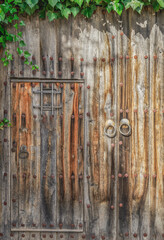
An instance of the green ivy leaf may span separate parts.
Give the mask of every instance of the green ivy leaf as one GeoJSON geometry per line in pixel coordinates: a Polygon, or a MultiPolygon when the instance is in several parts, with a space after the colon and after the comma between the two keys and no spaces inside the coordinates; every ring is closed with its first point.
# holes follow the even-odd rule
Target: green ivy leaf
{"type": "Polygon", "coordinates": [[[17,12],[16,8],[11,8],[10,13],[12,14],[16,12],[17,12]]]}
{"type": "Polygon", "coordinates": [[[22,39],[19,43],[19,47],[23,47],[27,45],[25,43],[22,39]]]}
{"type": "Polygon", "coordinates": [[[19,25],[21,26],[25,26],[25,25],[24,21],[20,21],[19,25]]]}
{"type": "Polygon", "coordinates": [[[123,4],[115,2],[114,1],[113,8],[114,12],[115,10],[120,16],[122,12],[124,7],[123,8],[123,4]]]}
{"type": "Polygon", "coordinates": [[[2,9],[1,7],[0,9],[0,21],[3,21],[5,18],[5,14],[3,10],[2,9]]]}
{"type": "Polygon", "coordinates": [[[20,56],[23,52],[23,50],[19,48],[17,48],[17,51],[20,56]]]}
{"type": "Polygon", "coordinates": [[[24,51],[24,57],[27,58],[31,56],[31,55],[28,51],[24,51]]]}
{"type": "Polygon", "coordinates": [[[18,25],[17,22],[14,26],[14,28],[18,29],[18,25]]]}
{"type": "Polygon", "coordinates": [[[113,9],[113,4],[108,4],[106,8],[106,9],[108,12],[109,14],[113,9]]]}
{"type": "Polygon", "coordinates": [[[24,63],[27,65],[29,65],[29,63],[28,59],[25,59],[24,63]]]}
{"type": "Polygon", "coordinates": [[[15,34],[14,36],[14,40],[15,42],[19,41],[19,39],[15,34]]]}
{"type": "Polygon", "coordinates": [[[26,0],[26,2],[31,9],[38,3],[38,0],[26,0]]]}
{"type": "Polygon", "coordinates": [[[67,20],[70,14],[71,14],[71,10],[69,8],[65,8],[61,10],[61,12],[62,16],[64,16],[67,20]]]}
{"type": "Polygon", "coordinates": [[[164,0],[157,0],[157,1],[162,8],[164,8],[164,0]]]}
{"type": "Polygon", "coordinates": [[[49,21],[53,21],[53,20],[58,18],[58,14],[51,11],[48,11],[47,14],[49,21]]]}
{"type": "Polygon", "coordinates": [[[96,6],[94,5],[90,6],[92,7],[88,7],[82,10],[82,14],[88,18],[90,18],[95,10],[96,10],[96,6]]]}
{"type": "Polygon", "coordinates": [[[74,0],[74,2],[75,2],[81,7],[83,3],[83,0],[74,0]]]}
{"type": "Polygon", "coordinates": [[[32,8],[31,9],[28,5],[25,9],[25,11],[28,15],[32,15],[38,8],[39,10],[39,7],[40,6],[36,5],[32,8]]]}
{"type": "Polygon", "coordinates": [[[58,9],[62,10],[63,9],[63,5],[61,3],[57,3],[56,6],[58,9]]]}
{"type": "Polygon", "coordinates": [[[152,4],[154,11],[159,11],[160,7],[161,6],[157,3],[159,2],[153,2],[152,4]]]}
{"type": "Polygon", "coordinates": [[[22,38],[22,32],[18,32],[17,35],[22,38]]]}
{"type": "Polygon", "coordinates": [[[79,13],[80,9],[77,7],[73,7],[70,9],[74,17],[79,13]]]}
{"type": "Polygon", "coordinates": [[[54,8],[55,6],[60,0],[48,0],[49,4],[54,8]]]}

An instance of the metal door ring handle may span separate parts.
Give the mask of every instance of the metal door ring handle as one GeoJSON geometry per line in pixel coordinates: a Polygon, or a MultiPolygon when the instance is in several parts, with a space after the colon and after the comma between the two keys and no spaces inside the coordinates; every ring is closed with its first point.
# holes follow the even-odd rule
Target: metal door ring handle
{"type": "Polygon", "coordinates": [[[119,130],[122,135],[125,136],[130,136],[131,134],[131,128],[130,123],[128,119],[122,119],[120,122],[119,130]],[[123,132],[122,129],[123,125],[125,127],[123,128],[128,128],[128,132],[123,132]]]}
{"type": "Polygon", "coordinates": [[[104,130],[104,134],[108,137],[111,138],[115,137],[116,133],[116,129],[115,124],[113,120],[108,120],[105,124],[104,130]],[[111,127],[112,131],[110,132],[109,130],[111,127]]]}
{"type": "Polygon", "coordinates": [[[21,146],[20,149],[19,154],[19,158],[23,159],[27,159],[29,156],[29,152],[28,154],[27,147],[25,146],[21,146]]]}

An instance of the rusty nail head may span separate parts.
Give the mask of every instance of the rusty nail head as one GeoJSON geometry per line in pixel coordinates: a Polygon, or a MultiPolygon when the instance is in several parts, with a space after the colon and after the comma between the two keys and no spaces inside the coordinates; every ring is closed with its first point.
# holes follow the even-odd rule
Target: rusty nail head
{"type": "Polygon", "coordinates": [[[15,227],[17,225],[14,223],[12,223],[12,226],[15,227]]]}
{"type": "Polygon", "coordinates": [[[137,113],[137,109],[134,109],[134,113],[137,113]]]}
{"type": "Polygon", "coordinates": [[[155,109],[153,109],[154,114],[156,112],[158,111],[155,109]]]}
{"type": "Polygon", "coordinates": [[[79,225],[79,227],[82,227],[83,226],[81,222],[79,225]]]}
{"type": "Polygon", "coordinates": [[[137,234],[135,233],[132,235],[135,237],[137,237],[137,234]]]}
{"type": "Polygon", "coordinates": [[[74,235],[69,236],[72,238],[74,238],[74,235]]]}
{"type": "Polygon", "coordinates": [[[88,84],[87,89],[90,89],[90,85],[89,86],[88,84]]]}
{"type": "Polygon", "coordinates": [[[111,117],[115,115],[114,114],[112,111],[110,114],[111,117]]]}
{"type": "Polygon", "coordinates": [[[120,56],[120,59],[123,59],[123,56],[120,56]]]}
{"type": "Polygon", "coordinates": [[[123,109],[120,109],[120,113],[123,113],[123,109]]]}
{"type": "Polygon", "coordinates": [[[21,60],[24,60],[26,58],[23,56],[21,56],[21,60]]]}
{"type": "Polygon", "coordinates": [[[80,61],[84,61],[83,57],[82,59],[81,57],[80,61]]]}
{"type": "Polygon", "coordinates": [[[0,233],[0,237],[3,237],[3,233],[0,233]]]}
{"type": "Polygon", "coordinates": [[[111,58],[112,61],[115,61],[115,58],[111,58]]]}
{"type": "Polygon", "coordinates": [[[61,73],[63,72],[59,71],[58,74],[60,76],[63,74],[61,73]]]}
{"type": "Polygon", "coordinates": [[[31,225],[34,227],[36,227],[36,224],[34,223],[31,225]]]}
{"type": "Polygon", "coordinates": [[[13,69],[12,71],[11,69],[10,74],[12,74],[13,76],[14,72],[13,69]]]}
{"type": "Polygon", "coordinates": [[[22,234],[23,239],[25,236],[25,234],[22,234]]]}
{"type": "Polygon", "coordinates": [[[21,226],[24,227],[26,225],[22,223],[21,226]]]}
{"type": "Polygon", "coordinates": [[[147,233],[144,233],[143,236],[146,237],[147,237],[147,233]]]}
{"type": "Polygon", "coordinates": [[[46,59],[46,57],[42,57],[43,61],[47,60],[46,59]]]}
{"type": "Polygon", "coordinates": [[[87,204],[87,208],[90,208],[90,204],[87,204]]]}
{"type": "Polygon", "coordinates": [[[32,59],[33,60],[35,60],[35,56],[33,54],[32,59]]]}
{"type": "Polygon", "coordinates": [[[62,57],[59,57],[59,61],[62,61],[62,57]]]}
{"type": "Polygon", "coordinates": [[[95,239],[95,235],[92,235],[92,239],[95,239]]]}
{"type": "Polygon", "coordinates": [[[81,175],[80,174],[79,179],[83,179],[83,176],[81,175]]]}
{"type": "Polygon", "coordinates": [[[149,56],[144,56],[145,59],[149,58],[147,57],[149,56]]]}
{"type": "Polygon", "coordinates": [[[105,236],[101,236],[102,240],[106,239],[105,238],[105,236]]]}
{"type": "Polygon", "coordinates": [[[119,207],[123,207],[123,204],[121,203],[120,202],[119,207]]]}
{"type": "Polygon", "coordinates": [[[7,139],[4,139],[4,142],[7,142],[7,139]]]}
{"type": "Polygon", "coordinates": [[[46,227],[46,224],[44,223],[43,222],[42,227],[46,227]]]}
{"type": "Polygon", "coordinates": [[[53,59],[52,55],[50,58],[51,62],[53,59]]]}
{"type": "Polygon", "coordinates": [[[72,77],[74,74],[74,72],[71,72],[72,77]]]}
{"type": "Polygon", "coordinates": [[[44,180],[46,177],[46,175],[44,175],[43,178],[44,180]]]}
{"type": "Polygon", "coordinates": [[[54,73],[54,71],[50,71],[50,74],[53,75],[54,73]]]}
{"type": "Polygon", "coordinates": [[[147,113],[148,111],[148,109],[144,109],[144,112],[147,113]]]}
{"type": "Polygon", "coordinates": [[[70,117],[73,119],[76,117],[73,115],[70,117]]]}
{"type": "Polygon", "coordinates": [[[54,235],[50,234],[50,238],[53,238],[53,236],[54,235]]]}
{"type": "Polygon", "coordinates": [[[144,174],[144,177],[147,178],[148,177],[147,174],[144,174]]]}
{"type": "Polygon", "coordinates": [[[35,175],[33,175],[33,177],[35,180],[37,176],[35,175]]]}
{"type": "Polygon", "coordinates": [[[34,87],[35,87],[35,83],[31,83],[31,86],[34,87]]]}
{"type": "Polygon", "coordinates": [[[95,61],[97,61],[97,58],[95,57],[92,59],[95,61]]]}
{"type": "Polygon", "coordinates": [[[114,207],[112,204],[110,207],[113,211],[114,207]]]}
{"type": "Polygon", "coordinates": [[[90,179],[90,176],[88,174],[87,179],[90,179]]]}
{"type": "Polygon", "coordinates": [[[60,118],[63,119],[63,115],[60,115],[60,118]]]}
{"type": "Polygon", "coordinates": [[[16,88],[16,83],[13,83],[13,88],[16,88]]]}
{"type": "Polygon", "coordinates": [[[80,148],[81,151],[83,148],[83,146],[78,147],[80,148]]]}
{"type": "Polygon", "coordinates": [[[38,117],[35,115],[33,115],[33,118],[36,119],[38,117]]]}
{"type": "Polygon", "coordinates": [[[120,82],[120,86],[122,87],[123,86],[123,82],[120,82]]]}
{"type": "Polygon", "coordinates": [[[7,173],[5,171],[4,176],[7,176],[7,173]]]}
{"type": "Polygon", "coordinates": [[[136,55],[135,54],[134,59],[137,59],[139,57],[136,55]]]}
{"type": "Polygon", "coordinates": [[[71,179],[75,179],[75,176],[73,175],[72,174],[71,179]]]}
{"type": "Polygon", "coordinates": [[[131,58],[127,55],[126,58],[127,59],[131,58]]]}
{"type": "Polygon", "coordinates": [[[79,117],[81,119],[84,117],[82,116],[84,115],[80,114],[79,117]]]}
{"type": "Polygon", "coordinates": [[[123,174],[119,173],[118,176],[120,178],[123,176],[121,175],[123,174]]]}
{"type": "Polygon", "coordinates": [[[128,174],[126,172],[124,176],[124,177],[128,178],[128,174]]]}
{"type": "Polygon", "coordinates": [[[90,146],[90,144],[91,143],[87,142],[87,146],[90,146]]]}
{"type": "Polygon", "coordinates": [[[119,141],[119,145],[122,145],[123,144],[122,141],[119,141]]]}
{"type": "Polygon", "coordinates": [[[4,81],[4,86],[7,86],[7,81],[4,81]]]}
{"type": "Polygon", "coordinates": [[[81,88],[84,86],[81,84],[78,86],[81,88]]]}
{"type": "Polygon", "coordinates": [[[122,36],[125,34],[122,32],[119,34],[122,36]]]}
{"type": "Polygon", "coordinates": [[[114,37],[116,36],[112,35],[112,39],[116,38],[114,37]]]}
{"type": "Polygon", "coordinates": [[[12,202],[16,202],[16,199],[12,199],[12,202]]]}
{"type": "Polygon", "coordinates": [[[110,177],[113,179],[116,177],[113,175],[110,177]]]}
{"type": "Polygon", "coordinates": [[[63,235],[61,233],[60,238],[63,238],[63,235]]]}
{"type": "Polygon", "coordinates": [[[59,223],[59,227],[62,228],[63,224],[61,223],[59,223]]]}
{"type": "Polygon", "coordinates": [[[130,110],[126,109],[126,113],[129,113],[129,111],[130,110]]]}
{"type": "Polygon", "coordinates": [[[83,76],[84,76],[84,72],[81,72],[80,75],[83,76]]]}
{"type": "Polygon", "coordinates": [[[71,84],[71,89],[74,89],[74,84],[71,84]]]}
{"type": "Polygon", "coordinates": [[[10,236],[13,237],[14,235],[14,233],[10,233],[10,236]]]}
{"type": "Polygon", "coordinates": [[[43,71],[42,74],[45,75],[46,75],[46,71],[43,71]]]}
{"type": "Polygon", "coordinates": [[[79,203],[82,203],[82,200],[79,200],[79,203]]]}
{"type": "Polygon", "coordinates": [[[54,179],[56,177],[53,175],[51,175],[51,178],[54,179]]]}
{"type": "Polygon", "coordinates": [[[126,237],[130,235],[129,234],[127,231],[125,234],[126,237]]]}
{"type": "Polygon", "coordinates": [[[16,174],[13,174],[13,178],[16,178],[16,174]]]}
{"type": "Polygon", "coordinates": [[[82,236],[83,239],[86,237],[84,233],[82,236]]]}
{"type": "Polygon", "coordinates": [[[105,58],[102,58],[102,62],[105,62],[105,58]]]}
{"type": "Polygon", "coordinates": [[[32,70],[32,74],[35,75],[36,74],[36,70],[32,70]]]}
{"type": "Polygon", "coordinates": [[[50,227],[54,227],[54,224],[50,224],[50,227]]]}
{"type": "Polygon", "coordinates": [[[75,58],[71,57],[71,61],[74,61],[74,59],[75,58]]]}
{"type": "Polygon", "coordinates": [[[90,115],[90,113],[88,111],[87,114],[88,118],[90,115]]]}
{"type": "Polygon", "coordinates": [[[63,88],[63,84],[60,84],[60,88],[63,88]]]}
{"type": "Polygon", "coordinates": [[[76,226],[73,224],[71,224],[71,227],[74,228],[76,226]]]}
{"type": "Polygon", "coordinates": [[[35,237],[35,234],[32,234],[32,237],[35,237]]]}
{"type": "Polygon", "coordinates": [[[158,176],[155,174],[154,173],[153,178],[156,178],[158,176]]]}
{"type": "Polygon", "coordinates": [[[47,235],[43,234],[43,238],[46,238],[46,236],[47,235]]]}
{"type": "Polygon", "coordinates": [[[8,110],[6,108],[4,111],[4,114],[7,114],[8,112],[8,110]]]}
{"type": "Polygon", "coordinates": [[[163,239],[164,237],[164,232],[162,235],[163,239]]]}
{"type": "Polygon", "coordinates": [[[155,61],[157,58],[157,56],[155,54],[154,57],[155,61]]]}
{"type": "Polygon", "coordinates": [[[111,145],[113,149],[115,146],[115,144],[113,143],[111,145]]]}
{"type": "Polygon", "coordinates": [[[59,177],[61,180],[63,177],[63,175],[60,174],[59,177]]]}

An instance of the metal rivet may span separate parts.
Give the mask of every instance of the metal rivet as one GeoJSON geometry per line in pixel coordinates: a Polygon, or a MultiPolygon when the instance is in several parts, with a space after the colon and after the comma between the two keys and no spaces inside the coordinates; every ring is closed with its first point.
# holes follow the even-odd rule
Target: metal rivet
{"type": "Polygon", "coordinates": [[[59,228],[62,228],[63,226],[63,224],[61,222],[59,225],[59,228]]]}
{"type": "Polygon", "coordinates": [[[74,61],[74,57],[71,57],[71,61],[74,61]]]}
{"type": "Polygon", "coordinates": [[[84,86],[81,84],[78,86],[81,88],[84,86]]]}
{"type": "Polygon", "coordinates": [[[12,202],[15,203],[16,201],[16,199],[12,199],[12,202]]]}
{"type": "Polygon", "coordinates": [[[23,56],[21,56],[21,60],[24,60],[26,58],[23,56]]]}
{"type": "Polygon", "coordinates": [[[106,239],[105,238],[105,236],[101,236],[102,240],[106,239]]]}
{"type": "Polygon", "coordinates": [[[71,84],[71,89],[74,89],[74,84],[71,84]]]}
{"type": "Polygon", "coordinates": [[[133,235],[136,239],[137,235],[135,232],[133,235]]]}
{"type": "Polygon", "coordinates": [[[84,61],[83,57],[82,59],[81,57],[80,61],[84,61]]]}
{"type": "Polygon", "coordinates": [[[22,234],[23,239],[25,236],[25,234],[22,234]]]}
{"type": "Polygon", "coordinates": [[[123,56],[118,57],[121,59],[123,59],[123,56]]]}
{"type": "Polygon", "coordinates": [[[70,235],[71,238],[74,238],[74,235],[70,235]]]}
{"type": "Polygon", "coordinates": [[[144,56],[145,59],[148,59],[148,56],[144,56]]]}
{"type": "Polygon", "coordinates": [[[80,75],[83,76],[84,76],[84,72],[81,72],[80,75]]]}
{"type": "Polygon", "coordinates": [[[5,171],[4,176],[7,176],[7,173],[5,171]]]}
{"type": "Polygon", "coordinates": [[[120,86],[122,87],[123,86],[123,82],[120,82],[120,86]]]}
{"type": "Polygon", "coordinates": [[[130,59],[130,58],[127,54],[126,59],[130,59]]]}
{"type": "Polygon", "coordinates": [[[97,59],[95,56],[93,59],[96,63],[97,59]]]}
{"type": "Polygon", "coordinates": [[[13,225],[11,226],[16,227],[16,224],[14,223],[11,224],[13,225]]]}
{"type": "Polygon", "coordinates": [[[147,237],[147,233],[144,233],[143,236],[146,237],[147,237]]]}
{"type": "Polygon", "coordinates": [[[7,81],[4,81],[4,86],[7,86],[7,81]]]}
{"type": "Polygon", "coordinates": [[[134,113],[137,113],[137,109],[134,109],[134,113]]]}
{"type": "Polygon", "coordinates": [[[121,175],[123,174],[119,173],[118,176],[120,178],[123,176],[121,175]]]}
{"type": "Polygon", "coordinates": [[[134,59],[137,59],[139,57],[136,55],[135,54],[134,59]]]}
{"type": "Polygon", "coordinates": [[[63,119],[63,115],[60,115],[60,118],[63,119]]]}
{"type": "Polygon", "coordinates": [[[115,146],[115,144],[113,143],[111,145],[113,149],[115,146]]]}
{"type": "Polygon", "coordinates": [[[82,223],[79,223],[79,227],[81,228],[83,226],[82,223]]]}
{"type": "Polygon", "coordinates": [[[158,176],[155,174],[154,173],[153,178],[156,178],[158,176]]]}
{"type": "Polygon", "coordinates": [[[51,178],[54,179],[56,177],[53,175],[51,175],[51,178]]]}
{"type": "Polygon", "coordinates": [[[46,235],[45,234],[41,235],[44,237],[42,238],[46,238],[46,235]]]}
{"type": "Polygon", "coordinates": [[[47,60],[46,59],[46,57],[42,57],[43,61],[47,60]]]}
{"type": "Polygon", "coordinates": [[[92,235],[92,239],[95,239],[95,235],[92,235]]]}
{"type": "Polygon", "coordinates": [[[50,224],[50,227],[54,227],[54,224],[50,224]]]}
{"type": "Polygon", "coordinates": [[[23,75],[23,71],[21,69],[20,74],[23,75]]]}
{"type": "Polygon", "coordinates": [[[59,175],[59,178],[62,179],[63,177],[63,175],[59,175]]]}
{"type": "Polygon", "coordinates": [[[50,58],[51,62],[53,59],[52,55],[50,58]]]}
{"type": "Polygon", "coordinates": [[[15,73],[13,72],[15,71],[11,70],[10,73],[12,75],[15,73]]]}
{"type": "Polygon", "coordinates": [[[71,179],[75,179],[75,176],[73,175],[71,175],[71,179]]]}
{"type": "Polygon", "coordinates": [[[16,83],[13,83],[13,88],[16,88],[16,83]]]}
{"type": "Polygon", "coordinates": [[[12,233],[10,233],[10,236],[13,237],[15,235],[12,233]]]}
{"type": "Polygon", "coordinates": [[[84,115],[80,114],[79,117],[81,119],[84,117],[82,116],[84,115]]]}
{"type": "Polygon", "coordinates": [[[46,227],[46,224],[44,223],[43,222],[42,227],[46,227]]]}
{"type": "Polygon", "coordinates": [[[120,113],[123,113],[123,109],[120,109],[120,113]]]}
{"type": "Polygon", "coordinates": [[[54,71],[50,71],[50,74],[53,75],[54,73],[54,71]]]}
{"type": "Polygon", "coordinates": [[[164,237],[164,232],[162,235],[163,239],[164,237]]]}
{"type": "Polygon", "coordinates": [[[63,235],[61,233],[60,238],[63,238],[63,235]]]}
{"type": "Polygon", "coordinates": [[[121,203],[120,202],[119,207],[123,207],[123,203],[121,203]]]}
{"type": "Polygon", "coordinates": [[[144,113],[147,113],[148,111],[148,109],[144,109],[144,113]]]}
{"type": "Polygon", "coordinates": [[[74,228],[76,226],[73,224],[71,224],[71,227],[74,228]]]}
{"type": "Polygon", "coordinates": [[[74,74],[74,72],[71,72],[71,76],[75,75],[74,74]]]}
{"type": "Polygon", "coordinates": [[[155,54],[154,57],[155,61],[157,58],[157,56],[155,54]]]}
{"type": "Polygon", "coordinates": [[[36,224],[34,223],[33,222],[32,227],[36,227],[36,224]]]}
{"type": "Polygon", "coordinates": [[[83,176],[81,175],[80,174],[79,179],[83,179],[83,176]]]}
{"type": "Polygon", "coordinates": [[[115,61],[115,58],[111,58],[112,61],[115,61]]]}
{"type": "Polygon", "coordinates": [[[3,233],[0,233],[0,237],[3,237],[3,233]]]}
{"type": "Polygon", "coordinates": [[[126,109],[126,113],[129,113],[129,111],[130,110],[126,109]]]}
{"type": "Polygon", "coordinates": [[[63,84],[60,84],[60,88],[63,88],[63,84]]]}
{"type": "Polygon", "coordinates": [[[114,37],[116,36],[112,35],[112,39],[116,38],[114,37]]]}
{"type": "Polygon", "coordinates": [[[128,234],[130,233],[126,232],[125,235],[127,237],[130,235],[128,234]]]}
{"type": "Polygon", "coordinates": [[[62,61],[62,57],[59,57],[59,61],[62,61]]]}
{"type": "Polygon", "coordinates": [[[113,175],[111,175],[111,178],[114,179],[116,177],[113,175]]]}
{"type": "Polygon", "coordinates": [[[16,174],[13,174],[13,178],[16,178],[16,174]]]}
{"type": "Polygon", "coordinates": [[[33,175],[33,177],[35,180],[37,176],[35,175],[33,175]]]}
{"type": "Polygon", "coordinates": [[[38,117],[35,115],[33,115],[33,118],[36,119],[38,117]]]}
{"type": "Polygon", "coordinates": [[[63,72],[59,71],[58,74],[60,76],[63,74],[61,73],[63,72]]]}
{"type": "Polygon", "coordinates": [[[73,115],[70,117],[73,119],[76,117],[73,115]]]}
{"type": "Polygon", "coordinates": [[[90,179],[90,176],[88,174],[87,179],[90,179]]]}
{"type": "Polygon", "coordinates": [[[156,112],[158,111],[155,109],[153,109],[154,114],[156,112]]]}
{"type": "Polygon", "coordinates": [[[35,56],[33,54],[32,59],[33,60],[35,60],[35,56]]]}
{"type": "Polygon", "coordinates": [[[122,145],[123,144],[122,141],[119,141],[119,145],[122,145]]]}
{"type": "Polygon", "coordinates": [[[128,174],[126,172],[124,175],[125,178],[128,178],[128,174]]]}
{"type": "Polygon", "coordinates": [[[147,178],[149,176],[146,174],[144,174],[144,178],[147,178]]]}
{"type": "Polygon", "coordinates": [[[102,62],[105,62],[105,58],[102,58],[102,62]]]}
{"type": "Polygon", "coordinates": [[[90,89],[90,85],[89,86],[88,84],[87,89],[90,89]]]}
{"type": "Polygon", "coordinates": [[[90,113],[88,111],[87,114],[88,118],[90,115],[90,113]]]}
{"type": "Polygon", "coordinates": [[[44,175],[43,178],[44,180],[46,177],[46,175],[44,175]]]}
{"type": "Polygon", "coordinates": [[[8,110],[6,108],[4,111],[4,114],[7,114],[8,112],[8,110]]]}
{"type": "Polygon", "coordinates": [[[122,32],[119,34],[122,36],[125,34],[122,32]]]}
{"type": "Polygon", "coordinates": [[[21,226],[22,227],[24,227],[26,225],[22,223],[21,226]]]}
{"type": "Polygon", "coordinates": [[[90,208],[90,204],[87,204],[87,208],[90,208]]]}
{"type": "Polygon", "coordinates": [[[113,211],[114,207],[112,204],[110,207],[113,211]]]}
{"type": "Polygon", "coordinates": [[[84,233],[82,236],[83,239],[86,237],[84,233]]]}

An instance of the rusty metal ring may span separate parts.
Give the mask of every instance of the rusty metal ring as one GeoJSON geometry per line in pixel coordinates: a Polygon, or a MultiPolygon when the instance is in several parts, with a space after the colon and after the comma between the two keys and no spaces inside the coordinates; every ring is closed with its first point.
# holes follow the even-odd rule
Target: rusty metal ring
{"type": "Polygon", "coordinates": [[[124,118],[124,119],[121,120],[120,123],[119,129],[120,133],[124,136],[130,136],[131,134],[131,128],[129,120],[124,118]],[[122,132],[121,127],[122,129],[123,124],[124,125],[128,127],[128,132],[126,133],[122,132]]]}
{"type": "Polygon", "coordinates": [[[27,159],[29,156],[29,152],[28,154],[27,147],[25,146],[21,146],[20,149],[19,154],[19,158],[22,159],[27,159]]]}
{"type": "Polygon", "coordinates": [[[117,132],[114,121],[113,120],[109,120],[107,121],[106,121],[104,129],[104,133],[107,137],[112,138],[116,136],[116,132],[117,132]],[[108,130],[109,128],[113,128],[115,130],[111,133],[109,133],[108,130]]]}

